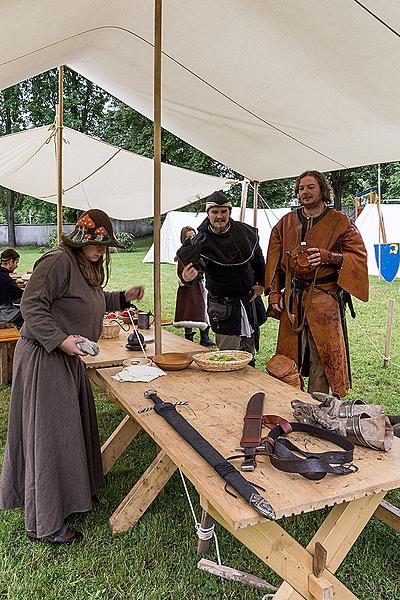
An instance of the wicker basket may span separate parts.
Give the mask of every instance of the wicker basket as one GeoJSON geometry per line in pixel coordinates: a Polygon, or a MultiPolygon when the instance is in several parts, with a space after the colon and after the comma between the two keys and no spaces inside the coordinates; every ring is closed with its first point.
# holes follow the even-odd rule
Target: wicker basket
{"type": "Polygon", "coordinates": [[[114,319],[103,319],[103,328],[101,336],[101,338],[108,339],[116,338],[119,337],[120,330],[120,326],[118,322],[114,319]]]}
{"type": "Polygon", "coordinates": [[[217,351],[204,353],[194,354],[193,357],[194,362],[203,370],[208,371],[220,372],[235,371],[244,368],[253,358],[252,354],[244,351],[234,350],[224,350],[222,351],[217,351]],[[235,359],[234,361],[220,362],[221,361],[210,360],[210,356],[222,355],[231,357],[235,359]]]}

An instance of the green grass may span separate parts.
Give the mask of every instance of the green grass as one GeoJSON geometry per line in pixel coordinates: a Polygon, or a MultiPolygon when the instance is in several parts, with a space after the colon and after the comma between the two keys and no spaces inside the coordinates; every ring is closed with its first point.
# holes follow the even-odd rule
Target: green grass
{"type": "MultiPolygon", "coordinates": [[[[175,475],[135,528],[120,536],[112,537],[108,521],[110,515],[148,465],[155,453],[154,443],[142,432],[115,465],[99,495],[99,499],[90,514],[73,516],[71,524],[85,533],[84,542],[70,548],[53,548],[45,544],[32,544],[25,537],[22,510],[0,511],[0,598],[10,600],[189,600],[224,597],[221,583],[212,576],[196,568],[197,560],[195,549],[197,541],[191,516],[179,477],[175,475]]],[[[356,301],[357,321],[364,332],[350,318],[348,323],[352,358],[353,386],[348,399],[361,398],[370,403],[382,403],[390,412],[400,412],[399,281],[389,284],[371,277],[371,300],[367,305],[356,301]],[[382,369],[386,324],[387,305],[389,297],[396,300],[391,355],[393,362],[388,369],[382,369]]],[[[338,577],[362,600],[400,600],[399,566],[400,562],[399,535],[376,519],[372,519],[338,571],[338,577]]],[[[146,295],[140,306],[151,311],[153,303],[152,265],[141,263],[149,241],[140,242],[133,253],[113,254],[113,270],[108,289],[123,289],[135,283],[143,283],[146,287],[146,295]]],[[[217,528],[223,563],[252,573],[279,585],[279,578],[223,529],[217,528]]],[[[285,519],[280,522],[295,538],[305,545],[323,520],[326,510],[285,519]]],[[[121,420],[121,412],[100,390],[95,389],[101,440],[105,440],[121,420]]],[[[174,265],[162,265],[162,317],[173,317],[177,283],[174,265]]],[[[261,344],[262,349],[257,358],[257,367],[263,369],[266,360],[274,353],[277,327],[270,319],[262,329],[261,344]]],[[[261,600],[262,592],[229,581],[225,586],[225,597],[249,600],[261,600]]],[[[9,386],[0,386],[0,438],[3,446],[6,438],[9,386]]],[[[37,249],[21,248],[21,271],[30,268],[39,254],[37,249]]],[[[389,493],[387,499],[400,507],[399,490],[389,493]]],[[[196,492],[190,487],[198,516],[200,512],[196,492]]],[[[216,560],[215,550],[212,545],[207,558],[216,560]]]]}

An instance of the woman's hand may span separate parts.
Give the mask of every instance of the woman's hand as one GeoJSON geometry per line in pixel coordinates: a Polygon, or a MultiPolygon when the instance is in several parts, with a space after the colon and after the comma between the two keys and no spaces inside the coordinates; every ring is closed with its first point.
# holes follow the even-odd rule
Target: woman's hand
{"type": "Polygon", "coordinates": [[[145,289],[144,286],[138,285],[140,286],[134,286],[129,289],[125,291],[125,298],[127,302],[131,302],[133,300],[140,300],[143,298],[145,289]]]}
{"type": "Polygon", "coordinates": [[[195,267],[194,268],[192,263],[187,264],[182,271],[181,278],[183,282],[188,282],[192,281],[198,277],[199,273],[199,272],[195,267]]]}
{"type": "Polygon", "coordinates": [[[88,354],[80,350],[76,345],[87,340],[81,336],[75,335],[70,335],[58,346],[62,351],[71,356],[76,355],[82,356],[86,356],[88,354]]]}

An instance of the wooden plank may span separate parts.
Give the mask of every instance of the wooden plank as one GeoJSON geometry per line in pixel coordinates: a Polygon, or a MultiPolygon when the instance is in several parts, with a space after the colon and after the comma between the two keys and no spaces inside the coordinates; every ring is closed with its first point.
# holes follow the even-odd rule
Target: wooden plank
{"type": "Polygon", "coordinates": [[[214,562],[203,558],[199,560],[197,567],[202,570],[204,570],[223,579],[237,581],[246,585],[260,589],[266,589],[272,592],[277,591],[277,588],[266,581],[248,573],[223,565],[219,565],[214,562]]]}
{"type": "MultiPolygon", "coordinates": [[[[225,457],[234,454],[242,433],[243,418],[248,398],[260,389],[266,391],[266,411],[291,419],[290,400],[297,398],[313,401],[309,395],[250,367],[232,373],[212,373],[199,370],[193,363],[187,370],[170,372],[148,384],[142,383],[116,382],[111,377],[118,369],[99,369],[97,374],[103,388],[113,396],[126,413],[131,415],[191,480],[200,495],[212,500],[215,508],[233,528],[247,527],[265,521],[260,515],[240,498],[234,499],[225,491],[223,482],[216,472],[158,415],[152,411],[138,415],[138,410],[151,403],[143,395],[145,389],[154,388],[165,402],[188,400],[190,408],[178,407],[178,411],[225,457]]],[[[278,518],[315,510],[394,488],[400,487],[400,440],[395,438],[391,451],[387,454],[361,447],[355,447],[354,460],[359,469],[357,473],[341,477],[327,476],[317,484],[298,475],[281,472],[272,467],[267,457],[259,457],[256,471],[247,475],[248,479],[266,490],[263,494],[275,509],[278,518]],[[290,488],[290,493],[281,493],[290,488]]],[[[292,433],[290,439],[296,444],[305,447],[310,451],[318,451],[336,448],[330,444],[300,433],[292,433]]]]}
{"type": "Polygon", "coordinates": [[[108,473],[121,455],[140,431],[141,429],[140,425],[129,416],[127,414],[122,421],[103,445],[101,449],[103,472],[104,475],[108,473]]]}
{"type": "Polygon", "coordinates": [[[176,466],[162,450],[118,507],[110,518],[110,522],[113,534],[123,533],[136,524],[176,470],[176,466]]]}
{"type": "Polygon", "coordinates": [[[384,500],[382,500],[380,504],[376,510],[374,516],[386,524],[399,533],[400,533],[400,508],[397,507],[384,500]]]}
{"type": "Polygon", "coordinates": [[[313,574],[309,574],[309,590],[312,596],[316,598],[316,600],[334,600],[334,588],[332,584],[326,579],[322,577],[317,577],[313,574]]]}
{"type": "MultiPolygon", "coordinates": [[[[125,331],[121,330],[118,338],[112,339],[105,339],[101,338],[98,342],[100,349],[99,355],[94,357],[87,355],[81,358],[88,368],[101,368],[122,365],[122,362],[127,359],[143,356],[142,352],[134,352],[126,349],[127,338],[133,327],[129,326],[129,331],[125,331]]],[[[163,352],[184,352],[193,353],[209,351],[202,346],[166,330],[162,328],[162,344],[163,352]]],[[[156,355],[154,342],[147,344],[146,351],[148,357],[156,355]]],[[[145,335],[154,335],[154,327],[147,330],[138,330],[145,335]]],[[[123,326],[128,328],[128,325],[123,326]]]]}
{"type": "MultiPolygon", "coordinates": [[[[312,573],[312,555],[275,522],[265,522],[249,528],[232,530],[226,521],[209,504],[207,510],[211,517],[218,522],[229,531],[251,551],[296,590],[302,599],[315,600],[315,596],[309,591],[309,578],[312,573]]],[[[323,572],[323,577],[334,589],[335,598],[342,600],[357,600],[356,596],[349,590],[331,573],[326,568],[323,572]]]]}

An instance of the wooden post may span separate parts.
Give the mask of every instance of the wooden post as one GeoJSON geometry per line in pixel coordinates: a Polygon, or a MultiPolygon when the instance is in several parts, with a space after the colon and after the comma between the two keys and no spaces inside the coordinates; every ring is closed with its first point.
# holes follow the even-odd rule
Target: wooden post
{"type": "Polygon", "coordinates": [[[394,299],[389,299],[388,305],[387,320],[386,338],[385,343],[384,360],[383,367],[386,368],[388,367],[390,356],[390,352],[392,333],[392,327],[394,307],[394,299]]]}
{"type": "Polygon", "coordinates": [[[242,187],[241,196],[241,200],[240,213],[239,220],[244,223],[245,218],[245,214],[247,203],[248,188],[249,184],[249,180],[245,179],[243,179],[241,183],[242,187]]]}
{"type": "Polygon", "coordinates": [[[154,287],[155,343],[155,353],[158,354],[162,352],[161,330],[161,294],[160,241],[161,215],[161,52],[162,30],[162,0],[154,0],[154,87],[153,91],[154,111],[154,170],[153,174],[154,184],[154,287]]]}
{"type": "Polygon", "coordinates": [[[259,184],[258,180],[253,182],[254,188],[254,196],[253,211],[254,209],[253,218],[253,226],[257,228],[257,218],[258,198],[258,192],[259,184]]]}
{"type": "Polygon", "coordinates": [[[58,242],[61,242],[62,228],[62,156],[63,122],[63,81],[64,67],[60,65],[58,69],[59,77],[59,94],[58,103],[56,106],[56,135],[57,169],[57,224],[58,242]]]}

